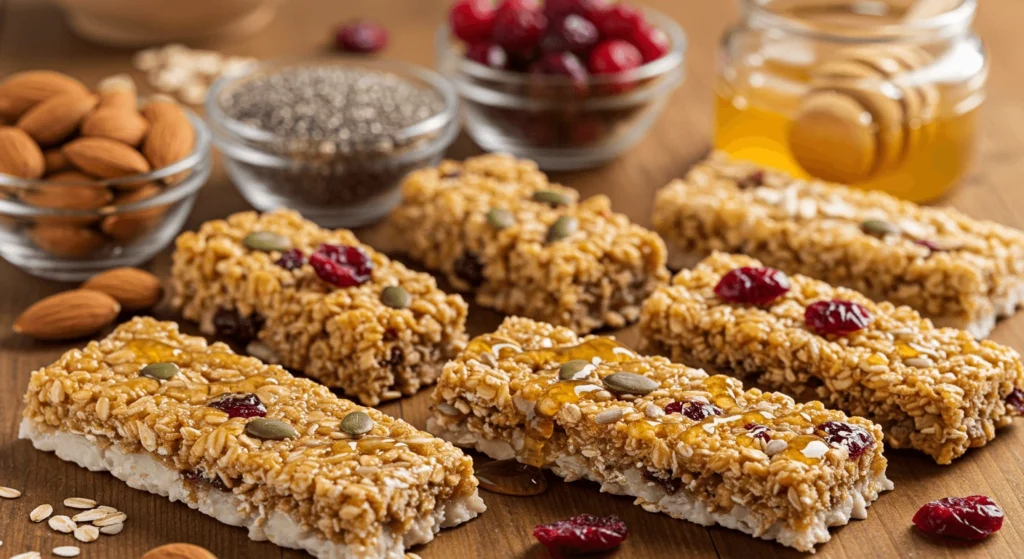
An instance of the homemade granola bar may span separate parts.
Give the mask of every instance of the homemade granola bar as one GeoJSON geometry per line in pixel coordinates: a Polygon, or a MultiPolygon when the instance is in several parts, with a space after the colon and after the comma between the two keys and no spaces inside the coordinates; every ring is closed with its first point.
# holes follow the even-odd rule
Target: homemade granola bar
{"type": "Polygon", "coordinates": [[[689,267],[715,250],[748,254],[788,273],[799,273],[858,290],[874,299],[909,305],[941,325],[965,329],[980,338],[989,334],[998,317],[1012,315],[1024,298],[1024,233],[992,222],[975,220],[952,208],[922,207],[881,192],[859,190],[817,181],[806,181],[717,154],[694,168],[685,179],[673,181],[657,194],[653,225],[667,243],[673,268],[689,267]]]}
{"type": "Polygon", "coordinates": [[[570,481],[585,478],[600,483],[603,492],[633,496],[647,510],[706,525],[719,524],[805,551],[830,538],[828,528],[866,517],[866,507],[893,484],[887,479],[881,428],[867,420],[825,409],[819,401],[800,405],[784,394],[745,390],[737,379],[677,365],[662,357],[642,357],[607,337],[578,337],[568,329],[520,318],[507,318],[496,332],[471,340],[464,353],[445,367],[434,393],[434,412],[427,429],[444,438],[499,459],[515,458],[524,463],[545,467],[570,481]]]}
{"type": "Polygon", "coordinates": [[[1024,371],[1017,351],[987,340],[978,341],[966,331],[949,328],[937,328],[909,307],[873,302],[862,294],[799,275],[778,277],[776,297],[753,304],[725,300],[737,298],[730,282],[742,275],[745,289],[755,290],[761,263],[749,257],[716,253],[690,270],[681,271],[669,286],[658,289],[644,305],[640,325],[647,349],[668,355],[674,360],[755,375],[761,383],[800,397],[816,397],[826,404],[881,424],[891,447],[919,449],[943,465],[993,439],[997,428],[1011,424],[1012,417],[1024,411],[1024,371]],[[846,329],[842,326],[849,320],[856,322],[846,329]]]}
{"type": "Polygon", "coordinates": [[[248,341],[256,338],[273,352],[267,358],[302,372],[369,405],[411,394],[436,380],[442,365],[464,347],[467,305],[459,296],[445,294],[429,274],[415,272],[360,243],[349,230],[324,230],[292,211],[283,210],[267,213],[244,212],[203,224],[198,232],[185,232],[177,238],[172,274],[173,305],[188,319],[198,322],[203,332],[248,341]]]}
{"type": "Polygon", "coordinates": [[[65,353],[56,363],[32,373],[19,437],[31,440],[35,447],[94,471],[108,471],[132,487],[170,497],[230,525],[247,527],[252,540],[269,540],[281,546],[302,549],[321,559],[360,557],[402,558],[406,547],[430,541],[439,529],[465,522],[484,510],[470,458],[454,447],[401,421],[335,396],[324,385],[293,377],[280,367],[232,353],[227,345],[180,334],[175,323],[139,317],[117,328],[108,338],[65,353]]]}
{"type": "Polygon", "coordinates": [[[502,155],[484,155],[461,162],[443,161],[438,167],[410,173],[402,186],[403,202],[392,216],[393,247],[443,274],[458,290],[473,290],[478,304],[509,314],[544,320],[583,333],[603,326],[621,327],[637,319],[641,301],[668,278],[665,245],[656,234],[630,222],[625,216],[611,212],[609,198],[599,195],[580,202],[576,191],[550,182],[533,162],[502,155]]]}

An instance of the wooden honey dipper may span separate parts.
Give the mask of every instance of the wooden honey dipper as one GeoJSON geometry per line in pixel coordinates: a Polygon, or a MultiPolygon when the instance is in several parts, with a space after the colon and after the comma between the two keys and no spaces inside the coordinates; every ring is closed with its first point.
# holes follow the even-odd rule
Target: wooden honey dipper
{"type": "MultiPolygon", "coordinates": [[[[789,146],[795,160],[810,174],[831,181],[852,184],[863,182],[883,172],[896,168],[929,135],[940,97],[934,84],[907,84],[899,77],[931,63],[932,56],[920,47],[909,45],[874,45],[843,49],[811,70],[812,88],[803,98],[789,130],[789,146]]],[[[919,0],[905,12],[903,20],[908,22],[933,16],[951,9],[951,0],[919,0]]]]}

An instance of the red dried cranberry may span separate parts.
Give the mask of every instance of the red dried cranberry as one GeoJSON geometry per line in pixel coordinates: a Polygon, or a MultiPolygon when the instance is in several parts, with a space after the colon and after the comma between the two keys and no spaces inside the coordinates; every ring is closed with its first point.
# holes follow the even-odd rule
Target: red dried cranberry
{"type": "Polygon", "coordinates": [[[475,43],[466,48],[466,57],[469,59],[486,66],[497,69],[506,69],[509,64],[509,59],[507,54],[503,48],[497,45],[489,43],[475,43]]]}
{"type": "Polygon", "coordinates": [[[392,347],[389,353],[389,358],[380,364],[381,366],[387,368],[399,367],[404,361],[404,351],[398,347],[392,347]]]}
{"type": "Polygon", "coordinates": [[[453,271],[454,275],[468,284],[472,287],[476,287],[482,284],[484,280],[483,270],[483,266],[475,255],[469,252],[464,252],[453,264],[453,271]]]}
{"type": "Polygon", "coordinates": [[[919,509],[913,518],[913,522],[918,529],[928,535],[962,540],[975,541],[983,539],[1001,528],[1004,516],[1002,509],[989,497],[981,495],[974,495],[965,497],[948,497],[927,503],[919,509]]]}
{"type": "Polygon", "coordinates": [[[553,556],[562,553],[572,553],[577,554],[607,551],[619,546],[628,536],[628,530],[624,522],[616,516],[600,517],[588,514],[582,514],[569,519],[535,526],[533,535],[553,556]]]}
{"type": "Polygon", "coordinates": [[[679,413],[695,421],[700,421],[712,415],[721,415],[724,411],[720,408],[707,402],[699,401],[676,401],[669,404],[665,407],[666,414],[679,413]]]}
{"type": "Polygon", "coordinates": [[[379,24],[366,21],[355,21],[341,25],[336,34],[336,47],[344,52],[359,53],[372,53],[380,51],[386,47],[389,39],[387,30],[379,24]]]}
{"type": "Polygon", "coordinates": [[[546,17],[539,11],[535,2],[524,0],[507,0],[498,8],[494,24],[493,41],[509,51],[521,52],[533,50],[538,45],[543,32],[547,24],[546,17]]]}
{"type": "Polygon", "coordinates": [[[333,245],[323,244],[309,257],[309,262],[320,279],[336,287],[352,287],[364,283],[370,279],[373,267],[372,261],[366,253],[358,247],[346,245],[333,245]]]}
{"type": "Polygon", "coordinates": [[[596,44],[599,38],[598,30],[591,22],[581,15],[571,14],[561,19],[555,20],[547,29],[541,42],[541,50],[545,52],[557,52],[570,51],[578,54],[586,52],[596,44]]]}
{"type": "Polygon", "coordinates": [[[668,494],[673,495],[678,492],[681,487],[682,482],[679,478],[675,478],[671,476],[670,472],[662,471],[653,471],[645,469],[642,475],[644,480],[657,484],[668,494]]]}
{"type": "Polygon", "coordinates": [[[631,39],[638,29],[646,25],[645,18],[639,9],[622,3],[618,3],[594,16],[594,22],[605,39],[631,39]]]}
{"type": "Polygon", "coordinates": [[[220,410],[228,414],[229,418],[240,418],[263,417],[267,416],[267,409],[259,398],[255,394],[237,393],[229,393],[221,395],[207,403],[207,406],[220,410]]]}
{"type": "Polygon", "coordinates": [[[668,53],[670,46],[670,42],[667,34],[659,28],[645,24],[641,27],[637,28],[629,40],[640,52],[645,63],[658,59],[664,56],[668,53]]]}
{"type": "Polygon", "coordinates": [[[754,423],[750,423],[743,426],[749,432],[748,435],[753,438],[758,438],[767,443],[771,439],[770,430],[767,426],[754,423]]]}
{"type": "Polygon", "coordinates": [[[207,484],[220,491],[227,492],[232,490],[221,480],[220,476],[214,475],[209,476],[198,470],[191,471],[182,472],[182,476],[185,480],[193,482],[201,482],[207,484]]]}
{"type": "Polygon", "coordinates": [[[714,293],[720,298],[729,302],[756,305],[766,305],[774,301],[789,291],[791,285],[788,276],[779,270],[768,268],[741,267],[731,270],[720,278],[714,289],[714,293]]]}
{"type": "Polygon", "coordinates": [[[867,430],[860,426],[842,422],[829,421],[818,425],[817,429],[825,433],[824,438],[829,444],[841,446],[847,448],[850,459],[856,459],[874,446],[875,442],[873,437],[867,430]]]}
{"type": "Polygon", "coordinates": [[[571,14],[581,15],[592,20],[592,17],[600,14],[607,10],[609,2],[608,0],[545,0],[544,5],[544,14],[552,21],[553,21],[571,14]]]}
{"type": "Polygon", "coordinates": [[[922,246],[926,248],[931,252],[936,252],[941,250],[938,244],[932,241],[923,239],[915,240],[915,244],[922,246]]]}
{"type": "Polygon", "coordinates": [[[302,267],[305,262],[305,257],[301,250],[297,249],[290,249],[282,254],[275,263],[278,266],[286,270],[293,271],[302,267]]]}
{"type": "Polygon", "coordinates": [[[615,74],[637,68],[642,64],[643,58],[639,50],[631,44],[623,40],[614,39],[600,43],[591,51],[588,61],[588,69],[595,74],[615,74]]]}
{"type": "Polygon", "coordinates": [[[213,321],[216,333],[221,336],[234,339],[236,342],[246,343],[256,338],[264,323],[263,317],[257,314],[253,314],[243,318],[237,311],[230,309],[218,309],[213,317],[213,321]]]}
{"type": "Polygon", "coordinates": [[[449,13],[449,24],[454,35],[465,42],[470,43],[485,41],[490,38],[495,22],[496,12],[490,0],[459,0],[452,7],[449,13]]]}
{"type": "Polygon", "coordinates": [[[1006,404],[1010,406],[1015,411],[1020,414],[1024,414],[1024,391],[1018,388],[1014,388],[1005,399],[1006,404]]]}
{"type": "Polygon", "coordinates": [[[764,185],[765,177],[764,171],[758,170],[738,180],[736,184],[741,189],[757,187],[764,185]]]}
{"type": "Polygon", "coordinates": [[[823,335],[830,334],[848,334],[866,328],[873,320],[868,310],[859,304],[850,301],[840,300],[832,300],[830,301],[818,301],[809,305],[805,310],[805,321],[808,326],[819,334],[823,335]]]}

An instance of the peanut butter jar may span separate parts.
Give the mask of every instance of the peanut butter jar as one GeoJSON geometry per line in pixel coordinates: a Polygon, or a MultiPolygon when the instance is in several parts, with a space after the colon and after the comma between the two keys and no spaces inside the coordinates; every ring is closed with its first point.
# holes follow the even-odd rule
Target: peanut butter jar
{"type": "Polygon", "coordinates": [[[733,155],[802,176],[843,183],[862,188],[882,190],[908,200],[925,201],[940,197],[956,184],[968,168],[974,149],[978,111],[984,99],[988,67],[984,47],[972,29],[977,0],[907,0],[871,1],[831,0],[741,0],[744,18],[725,34],[722,44],[722,63],[716,88],[716,146],[733,155]]]}

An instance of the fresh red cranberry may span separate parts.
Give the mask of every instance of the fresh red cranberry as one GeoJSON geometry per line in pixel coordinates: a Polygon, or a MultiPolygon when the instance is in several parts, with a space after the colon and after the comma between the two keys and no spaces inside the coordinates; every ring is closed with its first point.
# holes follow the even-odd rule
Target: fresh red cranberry
{"type": "Polygon", "coordinates": [[[581,15],[589,19],[604,12],[609,7],[609,0],[545,0],[544,5],[544,14],[552,21],[562,18],[570,14],[574,14],[581,15]]]}
{"type": "Polygon", "coordinates": [[[643,61],[641,53],[635,46],[623,40],[614,39],[600,43],[591,51],[588,62],[588,69],[595,74],[615,74],[631,70],[640,66],[643,61]]]}
{"type": "Polygon", "coordinates": [[[742,267],[731,270],[722,277],[714,288],[714,293],[720,298],[729,302],[756,305],[766,305],[774,301],[789,291],[791,284],[787,275],[781,271],[771,268],[742,267]]]}
{"type": "Polygon", "coordinates": [[[336,287],[351,287],[359,285],[369,280],[372,272],[373,266],[371,259],[363,250],[355,246],[322,244],[309,258],[309,262],[320,279],[336,287]]]}
{"type": "Polygon", "coordinates": [[[611,550],[620,545],[628,537],[628,529],[624,522],[616,516],[600,517],[588,514],[582,514],[565,520],[535,526],[533,536],[553,555],[564,553],[576,554],[593,553],[611,550]]]}
{"type": "Polygon", "coordinates": [[[824,438],[830,444],[837,445],[847,448],[850,459],[856,459],[874,446],[875,442],[871,434],[865,429],[856,425],[840,422],[830,421],[818,425],[817,429],[825,433],[824,438]]]}
{"type": "Polygon", "coordinates": [[[302,267],[305,262],[305,257],[301,250],[297,249],[290,249],[282,254],[275,263],[278,266],[286,270],[293,271],[302,267]]]}
{"type": "Polygon", "coordinates": [[[1024,415],[1024,392],[1019,388],[1014,388],[1005,399],[1006,404],[1018,413],[1024,415]]]}
{"type": "Polygon", "coordinates": [[[635,30],[629,41],[640,51],[645,63],[658,59],[664,56],[669,52],[670,42],[667,34],[659,28],[648,25],[643,25],[635,30]]]}
{"type": "Polygon", "coordinates": [[[743,426],[749,432],[748,435],[753,438],[761,439],[762,441],[767,442],[771,439],[770,430],[767,426],[754,423],[750,423],[743,426]]]}
{"type": "Polygon", "coordinates": [[[509,64],[509,59],[505,50],[501,47],[495,44],[487,43],[475,43],[466,48],[466,57],[469,59],[486,66],[497,69],[507,69],[509,64]]]}
{"type": "Polygon", "coordinates": [[[336,34],[336,45],[339,50],[355,53],[374,53],[383,49],[387,46],[389,38],[387,30],[379,24],[366,21],[355,21],[341,25],[336,34]]]}
{"type": "Polygon", "coordinates": [[[536,3],[525,0],[506,0],[498,9],[495,19],[492,40],[509,51],[522,52],[534,50],[538,45],[547,23],[546,17],[538,9],[536,3]]]}
{"type": "Polygon", "coordinates": [[[449,13],[449,24],[454,35],[467,43],[483,42],[489,39],[492,33],[496,16],[496,12],[490,0],[459,0],[452,7],[449,13]]]}
{"type": "Polygon", "coordinates": [[[599,36],[597,29],[591,22],[581,15],[571,14],[557,20],[553,20],[547,29],[541,42],[541,50],[545,52],[559,52],[568,51],[576,53],[585,53],[597,43],[599,36]]]}
{"type": "Polygon", "coordinates": [[[584,146],[593,144],[605,138],[608,130],[605,122],[596,118],[590,118],[582,117],[570,123],[568,140],[569,144],[575,146],[584,146]]]}
{"type": "Polygon", "coordinates": [[[913,522],[918,529],[929,535],[962,540],[975,541],[983,539],[1001,528],[1004,516],[1002,509],[989,497],[981,495],[974,495],[965,497],[948,497],[927,503],[919,509],[913,518],[913,522]]]}
{"type": "Polygon", "coordinates": [[[237,393],[229,393],[221,395],[207,403],[207,406],[220,410],[228,414],[229,418],[240,418],[263,417],[267,416],[267,409],[259,398],[255,394],[237,393]]]}
{"type": "Polygon", "coordinates": [[[871,323],[872,319],[870,312],[859,304],[850,301],[840,300],[832,300],[830,301],[818,301],[811,304],[805,309],[805,321],[808,326],[819,334],[823,335],[830,334],[848,334],[865,328],[871,323]]]}
{"type": "Polygon", "coordinates": [[[700,421],[712,415],[721,415],[724,411],[720,408],[707,402],[699,401],[676,401],[668,404],[665,408],[666,414],[680,413],[686,417],[696,421],[700,421]]]}
{"type": "MultiPolygon", "coordinates": [[[[564,76],[570,80],[575,94],[582,95],[586,93],[588,82],[588,75],[579,58],[570,52],[548,53],[544,55],[530,67],[530,74],[564,76]]],[[[535,97],[564,97],[564,88],[556,84],[547,83],[543,80],[538,80],[538,83],[531,84],[531,91],[535,97]]]]}
{"type": "Polygon", "coordinates": [[[594,21],[603,37],[607,39],[631,39],[639,28],[646,25],[645,17],[639,9],[620,2],[613,5],[594,16],[594,21]]]}

